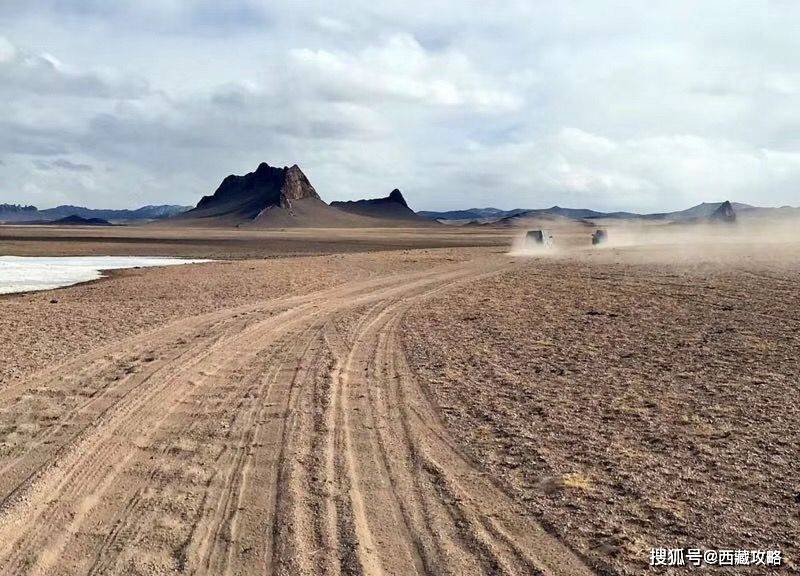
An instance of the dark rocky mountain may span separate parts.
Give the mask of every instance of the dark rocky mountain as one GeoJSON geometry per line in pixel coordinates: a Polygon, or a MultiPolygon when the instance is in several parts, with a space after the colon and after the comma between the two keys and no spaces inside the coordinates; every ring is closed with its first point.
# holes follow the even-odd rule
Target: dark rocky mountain
{"type": "Polygon", "coordinates": [[[99,218],[86,218],[76,215],[72,215],[49,222],[49,224],[58,225],[72,225],[95,226],[112,226],[113,224],[106,220],[99,218]]]}
{"type": "Polygon", "coordinates": [[[725,201],[709,216],[709,220],[713,222],[724,223],[732,223],[736,222],[736,213],[730,201],[725,201]]]}
{"type": "Polygon", "coordinates": [[[400,190],[394,189],[387,197],[383,198],[359,200],[355,201],[335,201],[330,203],[331,207],[350,213],[379,219],[400,220],[406,220],[412,222],[430,224],[430,221],[414,212],[408,205],[400,190]]]}
{"type": "Polygon", "coordinates": [[[0,204],[0,222],[12,223],[17,222],[49,222],[73,216],[78,216],[85,219],[97,218],[108,221],[121,222],[156,220],[170,217],[188,210],[189,207],[174,205],[150,205],[135,209],[93,209],[79,206],[63,205],[52,208],[39,210],[34,206],[23,206],[7,204],[0,204]]]}
{"type": "Polygon", "coordinates": [[[297,165],[280,168],[261,163],[255,171],[242,176],[234,175],[227,176],[212,195],[203,197],[196,207],[171,220],[176,223],[218,226],[298,227],[359,227],[380,226],[381,222],[372,218],[368,218],[331,207],[322,200],[308,179],[297,165]]]}
{"type": "Polygon", "coordinates": [[[203,197],[196,207],[182,215],[189,218],[225,217],[229,216],[249,220],[255,220],[266,210],[277,208],[291,212],[296,201],[307,199],[321,201],[320,197],[297,165],[282,168],[272,167],[265,163],[261,163],[256,170],[243,176],[228,175],[212,195],[203,197]]]}

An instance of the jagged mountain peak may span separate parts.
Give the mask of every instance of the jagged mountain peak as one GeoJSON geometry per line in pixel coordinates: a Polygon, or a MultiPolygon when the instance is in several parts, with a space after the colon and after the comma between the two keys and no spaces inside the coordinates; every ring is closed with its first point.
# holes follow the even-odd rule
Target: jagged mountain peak
{"type": "Polygon", "coordinates": [[[263,161],[254,171],[243,175],[230,175],[224,178],[221,184],[212,195],[203,197],[194,210],[187,213],[187,217],[195,216],[199,211],[205,216],[215,216],[227,214],[237,214],[245,218],[254,219],[265,210],[275,207],[291,209],[292,202],[308,198],[321,201],[316,191],[297,164],[287,167],[274,167],[263,161]]]}
{"type": "Polygon", "coordinates": [[[419,222],[427,221],[422,217],[416,214],[409,206],[400,190],[395,187],[388,196],[384,197],[351,201],[335,201],[331,203],[331,206],[343,211],[354,214],[387,220],[401,220],[419,222]]]}
{"type": "Polygon", "coordinates": [[[395,188],[388,196],[388,200],[400,204],[405,207],[409,207],[404,197],[399,189],[395,188]]]}
{"type": "Polygon", "coordinates": [[[731,223],[736,221],[736,213],[730,201],[726,200],[717,207],[715,211],[710,215],[709,220],[716,222],[722,222],[731,223]]]}

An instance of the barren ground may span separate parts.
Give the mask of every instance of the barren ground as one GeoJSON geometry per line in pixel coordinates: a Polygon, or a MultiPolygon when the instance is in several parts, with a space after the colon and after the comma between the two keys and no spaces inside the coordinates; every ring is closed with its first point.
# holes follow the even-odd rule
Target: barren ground
{"type": "Polygon", "coordinates": [[[403,313],[417,299],[497,272],[513,264],[495,250],[464,248],[385,252],[213,263],[172,269],[132,270],[97,283],[2,299],[4,385],[0,391],[0,574],[365,574],[591,574],[582,561],[460,455],[405,362],[399,340],[403,313]]]}
{"type": "Polygon", "coordinates": [[[107,227],[61,227],[49,225],[0,225],[0,253],[24,256],[95,255],[123,255],[174,256],[229,259],[260,259],[266,257],[279,257],[443,247],[507,246],[510,232],[506,230],[477,229],[461,230],[446,226],[436,228],[348,229],[289,229],[197,228],[171,227],[154,225],[107,227]]]}
{"type": "Polygon", "coordinates": [[[488,249],[439,249],[348,254],[226,261],[152,269],[130,269],[109,272],[109,277],[97,282],[48,291],[0,296],[0,386],[26,378],[38,370],[58,364],[103,345],[136,335],[185,317],[293,295],[298,296],[353,281],[379,277],[391,272],[412,271],[439,264],[467,260],[488,249]]]}
{"type": "MultiPolygon", "coordinates": [[[[596,567],[614,574],[641,574],[647,570],[650,548],[781,549],[788,560],[786,568],[796,567],[800,529],[800,427],[800,357],[800,247],[755,248],[739,245],[711,249],[704,247],[643,248],[530,259],[529,264],[419,303],[409,315],[404,339],[410,364],[442,413],[447,426],[477,465],[499,480],[509,493],[596,567]]],[[[767,573],[770,569],[739,568],[731,573],[767,573]]]]}
{"type": "Polygon", "coordinates": [[[181,267],[123,271],[99,282],[52,291],[0,298],[0,574],[542,574],[643,573],[649,546],[778,547],[792,561],[797,556],[797,397],[798,251],[756,253],[747,258],[728,247],[707,262],[653,249],[562,251],[549,258],[511,258],[495,247],[508,232],[459,233],[451,231],[300,231],[245,234],[183,230],[183,244],[169,231],[112,230],[113,238],[87,239],[95,231],[51,231],[40,241],[0,229],[0,246],[5,253],[109,254],[235,256],[238,260],[181,267]],[[326,255],[297,256],[315,248],[326,255]]]}

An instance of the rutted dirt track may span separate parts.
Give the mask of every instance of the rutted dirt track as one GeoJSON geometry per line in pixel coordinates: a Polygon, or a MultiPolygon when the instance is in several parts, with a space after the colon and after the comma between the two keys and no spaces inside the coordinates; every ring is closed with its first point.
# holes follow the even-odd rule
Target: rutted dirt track
{"type": "Polygon", "coordinates": [[[575,555],[539,527],[527,514],[460,455],[407,366],[399,338],[402,316],[411,305],[453,286],[486,277],[514,265],[498,257],[355,282],[306,296],[282,298],[181,320],[137,338],[93,352],[29,380],[0,390],[1,425],[27,437],[27,451],[0,457],[0,574],[520,574],[590,574],[575,555]],[[28,427],[32,412],[47,424],[28,427]]]}

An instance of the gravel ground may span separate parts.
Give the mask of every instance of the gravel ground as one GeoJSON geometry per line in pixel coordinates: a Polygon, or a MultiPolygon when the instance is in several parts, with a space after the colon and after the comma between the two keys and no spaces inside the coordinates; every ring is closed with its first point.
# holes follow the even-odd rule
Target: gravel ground
{"type": "MultiPolygon", "coordinates": [[[[800,432],[799,421],[800,277],[799,250],[768,249],[752,253],[731,246],[704,259],[660,250],[612,250],[567,257],[530,259],[517,270],[444,295],[415,308],[408,316],[404,342],[412,366],[441,410],[444,421],[462,443],[463,450],[602,573],[627,575],[647,572],[651,547],[781,549],[786,560],[782,570],[798,569],[800,523],[800,432]]],[[[749,567],[731,570],[736,574],[776,573],[774,569],[749,567]]]]}
{"type": "Polygon", "coordinates": [[[133,269],[112,272],[108,278],[95,282],[49,291],[0,296],[0,388],[8,382],[26,378],[36,371],[67,360],[73,356],[125,337],[135,335],[173,320],[224,308],[252,303],[289,294],[297,295],[334,286],[348,281],[409,270],[424,269],[437,263],[467,259],[485,249],[459,248],[330,255],[325,256],[215,262],[165,268],[133,269]]]}
{"type": "MultiPolygon", "coordinates": [[[[602,573],[639,574],[647,571],[650,547],[781,549],[786,559],[784,570],[797,569],[800,516],[798,401],[800,301],[800,248],[749,251],[731,245],[715,251],[640,246],[596,251],[564,250],[548,258],[519,258],[516,270],[443,294],[414,307],[407,317],[403,338],[409,361],[464,453],[512,496],[602,573]]],[[[445,248],[217,262],[183,267],[119,271],[101,281],[52,291],[0,297],[0,388],[79,354],[188,316],[287,295],[297,295],[379,275],[418,270],[498,251],[494,248],[445,248]]],[[[752,567],[730,573],[775,573],[752,567]]]]}

